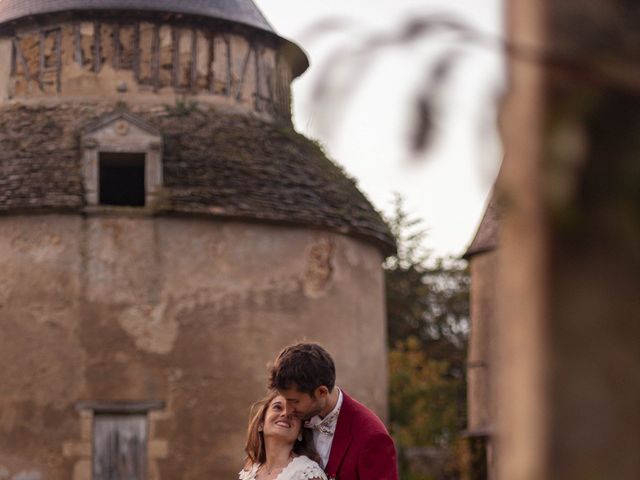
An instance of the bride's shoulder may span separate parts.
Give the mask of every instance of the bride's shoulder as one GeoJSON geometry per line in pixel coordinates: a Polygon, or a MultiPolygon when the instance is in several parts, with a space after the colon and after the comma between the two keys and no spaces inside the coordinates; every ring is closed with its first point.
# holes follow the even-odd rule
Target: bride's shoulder
{"type": "Polygon", "coordinates": [[[324,472],[318,463],[303,455],[296,457],[295,461],[297,464],[295,480],[299,480],[326,480],[327,478],[324,472]]]}
{"type": "Polygon", "coordinates": [[[245,466],[244,469],[239,472],[239,480],[254,480],[255,478],[256,473],[259,466],[258,464],[251,464],[245,466]]]}

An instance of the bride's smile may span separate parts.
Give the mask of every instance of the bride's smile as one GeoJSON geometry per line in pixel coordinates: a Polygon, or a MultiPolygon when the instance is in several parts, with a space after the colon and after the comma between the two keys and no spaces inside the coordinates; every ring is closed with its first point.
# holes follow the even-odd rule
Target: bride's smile
{"type": "Polygon", "coordinates": [[[264,434],[266,438],[271,437],[281,437],[284,441],[294,442],[300,431],[301,423],[300,419],[286,412],[285,405],[285,399],[281,396],[276,396],[269,405],[266,412],[264,424],[264,434]]]}

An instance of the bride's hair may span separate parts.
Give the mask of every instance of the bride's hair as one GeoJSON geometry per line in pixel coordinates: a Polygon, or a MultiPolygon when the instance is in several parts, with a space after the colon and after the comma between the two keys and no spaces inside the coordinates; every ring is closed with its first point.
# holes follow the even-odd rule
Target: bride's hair
{"type": "MultiPolygon", "coordinates": [[[[278,392],[274,390],[270,390],[265,397],[253,404],[250,413],[245,450],[247,455],[246,462],[247,466],[254,463],[264,463],[266,460],[266,456],[264,436],[261,427],[264,423],[266,412],[272,401],[278,396],[278,392]]],[[[319,457],[313,445],[311,432],[304,432],[305,428],[301,427],[303,431],[302,440],[296,439],[292,449],[295,454],[300,455],[304,455],[315,461],[319,461],[319,457]]]]}

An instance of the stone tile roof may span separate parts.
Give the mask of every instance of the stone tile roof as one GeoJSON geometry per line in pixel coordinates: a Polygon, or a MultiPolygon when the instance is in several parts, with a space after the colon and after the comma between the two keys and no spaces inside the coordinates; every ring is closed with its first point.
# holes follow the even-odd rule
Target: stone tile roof
{"type": "Polygon", "coordinates": [[[71,11],[112,10],[129,10],[158,11],[197,15],[226,20],[247,25],[274,33],[271,26],[252,0],[0,0],[0,23],[2,23],[24,17],[57,12],[71,11]]]}
{"type": "Polygon", "coordinates": [[[499,210],[495,192],[491,196],[483,217],[474,238],[463,257],[468,259],[475,255],[488,251],[493,250],[498,247],[499,241],[499,210]]]}
{"type": "MultiPolygon", "coordinates": [[[[322,228],[362,238],[376,245],[386,254],[393,253],[395,245],[387,226],[369,202],[342,170],[330,161],[317,145],[285,126],[279,126],[246,116],[225,114],[210,110],[141,106],[131,108],[131,112],[159,130],[163,136],[164,197],[157,213],[229,218],[322,228]]],[[[80,212],[85,208],[80,148],[80,134],[86,125],[114,110],[107,104],[62,104],[43,106],[11,105],[0,108],[0,213],[59,211],[80,212]]]]}

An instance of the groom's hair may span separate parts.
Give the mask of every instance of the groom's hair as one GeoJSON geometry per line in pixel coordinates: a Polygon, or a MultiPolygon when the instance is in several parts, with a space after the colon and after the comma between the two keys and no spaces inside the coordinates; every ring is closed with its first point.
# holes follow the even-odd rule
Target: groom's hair
{"type": "Polygon", "coordinates": [[[327,351],[320,345],[313,343],[298,343],[284,348],[278,355],[274,363],[269,369],[269,388],[280,390],[286,390],[294,388],[301,392],[312,395],[319,386],[326,386],[331,392],[335,385],[335,366],[333,360],[327,351]]]}

